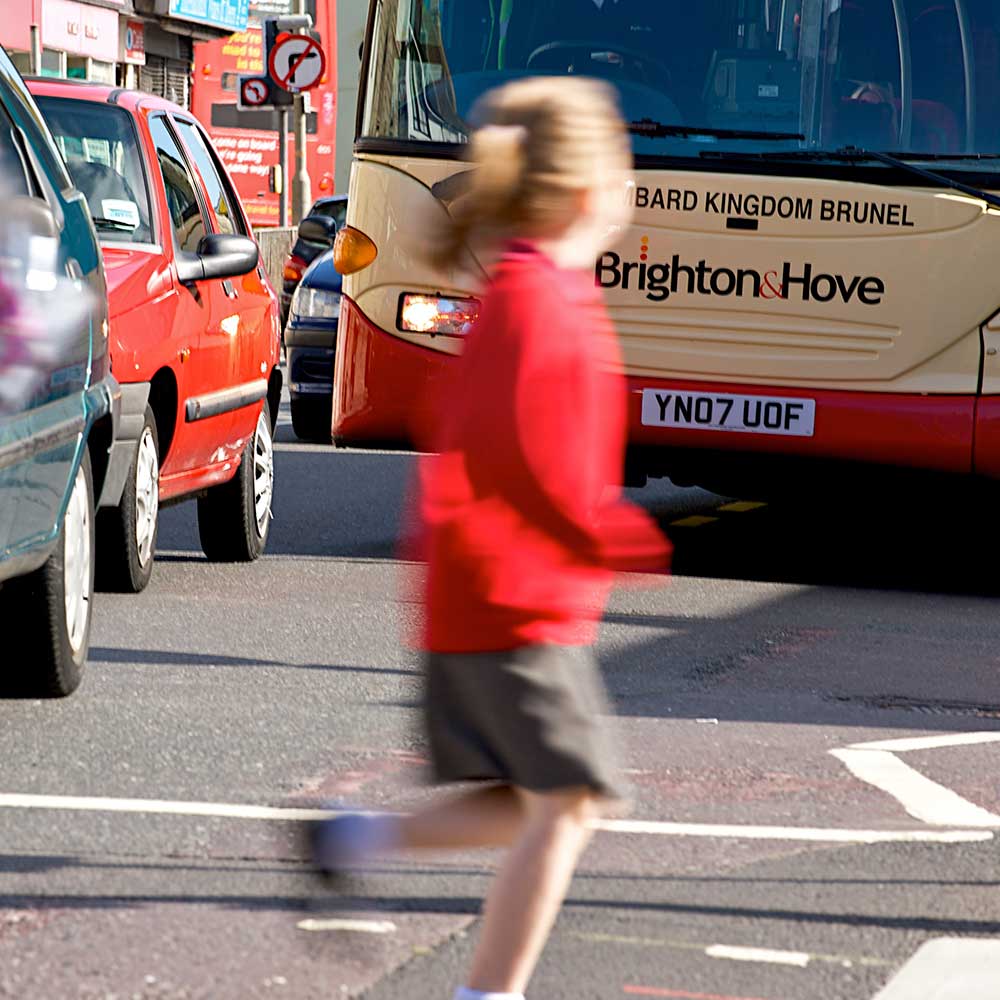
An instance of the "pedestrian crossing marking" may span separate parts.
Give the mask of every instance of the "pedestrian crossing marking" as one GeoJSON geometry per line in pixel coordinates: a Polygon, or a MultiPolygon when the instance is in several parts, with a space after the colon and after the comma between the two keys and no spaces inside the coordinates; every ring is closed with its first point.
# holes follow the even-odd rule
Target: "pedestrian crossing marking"
{"type": "Polygon", "coordinates": [[[981,733],[946,734],[940,736],[896,739],[854,744],[847,748],[829,750],[856,777],[895,798],[911,816],[931,825],[1000,828],[1000,815],[992,813],[963,798],[950,789],[933,781],[903,762],[889,747],[899,752],[996,742],[1000,737],[999,733],[988,731],[981,733]]]}

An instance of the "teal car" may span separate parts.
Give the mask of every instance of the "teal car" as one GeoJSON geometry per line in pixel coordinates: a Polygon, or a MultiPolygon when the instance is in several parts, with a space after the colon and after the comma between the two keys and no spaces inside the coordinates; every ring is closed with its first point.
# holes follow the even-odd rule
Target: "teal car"
{"type": "Polygon", "coordinates": [[[80,684],[88,650],[93,603],[95,506],[100,495],[121,408],[121,391],[109,368],[106,293],[99,245],[84,196],[74,188],[40,113],[7,55],[0,49],[0,310],[20,297],[31,309],[10,307],[0,318],[0,630],[0,695],[28,697],[65,696],[80,684]]]}

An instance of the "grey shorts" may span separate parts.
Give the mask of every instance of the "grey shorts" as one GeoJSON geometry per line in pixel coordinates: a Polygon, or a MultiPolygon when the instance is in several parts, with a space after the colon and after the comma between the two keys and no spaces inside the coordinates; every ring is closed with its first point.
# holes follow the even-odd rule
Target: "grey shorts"
{"type": "Polygon", "coordinates": [[[426,657],[426,718],[434,776],[437,781],[497,781],[538,792],[585,787],[604,797],[620,798],[623,794],[609,738],[600,716],[609,714],[605,693],[591,648],[548,645],[533,645],[506,651],[479,653],[429,653],[426,657]]]}

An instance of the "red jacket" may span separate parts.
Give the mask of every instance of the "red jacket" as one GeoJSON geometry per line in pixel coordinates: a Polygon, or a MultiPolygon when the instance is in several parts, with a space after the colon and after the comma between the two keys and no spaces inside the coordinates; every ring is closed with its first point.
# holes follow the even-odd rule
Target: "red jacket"
{"type": "Polygon", "coordinates": [[[498,265],[443,404],[439,454],[422,459],[419,469],[423,554],[427,562],[423,646],[439,653],[499,650],[535,643],[583,644],[593,640],[615,569],[664,570],[669,562],[669,544],[645,512],[619,499],[625,442],[625,391],[617,342],[598,292],[588,274],[561,270],[529,244],[516,242],[498,265]]]}

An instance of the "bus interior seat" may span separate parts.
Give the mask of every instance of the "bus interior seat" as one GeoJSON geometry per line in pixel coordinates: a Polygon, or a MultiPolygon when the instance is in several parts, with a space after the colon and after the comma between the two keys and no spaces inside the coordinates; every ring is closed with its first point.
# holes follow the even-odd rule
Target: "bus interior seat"
{"type": "Polygon", "coordinates": [[[913,150],[938,154],[961,151],[962,130],[954,113],[946,106],[938,102],[914,98],[912,103],[913,109],[911,141],[910,145],[913,150]]]}
{"type": "Polygon", "coordinates": [[[836,146],[853,145],[877,149],[890,149],[898,147],[898,122],[899,56],[895,45],[874,44],[875,39],[896,39],[896,23],[891,0],[843,0],[838,15],[834,37],[836,41],[836,59],[831,65],[834,74],[829,86],[824,131],[827,141],[836,146]]]}
{"type": "Polygon", "coordinates": [[[863,97],[850,95],[834,102],[829,143],[837,146],[850,145],[881,150],[894,148],[897,144],[896,109],[893,102],[882,100],[867,100],[863,97]]]}

